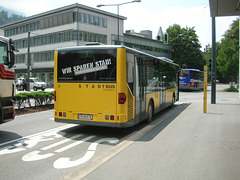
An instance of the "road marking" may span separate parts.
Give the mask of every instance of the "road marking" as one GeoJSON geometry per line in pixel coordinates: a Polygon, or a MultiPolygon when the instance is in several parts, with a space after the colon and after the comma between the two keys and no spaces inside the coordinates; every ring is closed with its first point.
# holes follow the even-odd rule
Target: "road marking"
{"type": "Polygon", "coordinates": [[[71,144],[62,148],[55,151],[56,152],[60,153],[69,149],[83,143],[97,136],[93,135],[90,135],[92,136],[89,136],[81,140],[71,144]]]}
{"type": "Polygon", "coordinates": [[[38,154],[42,152],[40,151],[33,151],[29,153],[28,153],[22,157],[22,160],[25,161],[35,161],[45,159],[50,157],[54,155],[53,153],[49,153],[41,155],[38,154]]]}
{"type": "Polygon", "coordinates": [[[59,145],[63,144],[67,142],[78,138],[82,136],[84,134],[80,134],[78,135],[73,136],[68,138],[70,139],[66,139],[58,142],[50,145],[40,149],[43,150],[48,150],[59,145]]]}
{"type": "MultiPolygon", "coordinates": [[[[79,126],[76,124],[70,124],[62,126],[52,129],[48,130],[42,132],[27,136],[17,139],[5,142],[6,143],[1,143],[0,146],[4,146],[4,145],[16,142],[21,141],[32,138],[33,137],[42,135],[50,132],[51,133],[53,131],[59,131],[67,129],[72,127],[79,126]]],[[[1,147],[0,149],[1,151],[1,147]]]]}
{"type": "Polygon", "coordinates": [[[0,155],[9,154],[18,152],[26,150],[31,148],[38,144],[40,142],[46,141],[53,140],[56,138],[59,138],[65,135],[67,133],[63,132],[58,132],[75,126],[77,126],[78,125],[74,125],[70,124],[71,125],[67,125],[52,129],[42,132],[38,133],[28,136],[10,141],[0,144],[0,145],[5,147],[0,148],[0,155]],[[15,143],[14,145],[4,146],[11,143],[15,143]],[[53,137],[51,136],[55,136],[54,137],[53,139],[53,137]],[[21,146],[23,147],[20,147],[21,146]]]}
{"type": "Polygon", "coordinates": [[[57,169],[69,168],[73,167],[78,166],[85,163],[91,159],[94,155],[96,151],[97,147],[100,143],[107,142],[111,143],[112,144],[117,144],[119,141],[119,139],[115,138],[102,138],[104,139],[100,139],[94,142],[89,146],[88,150],[83,157],[80,158],[74,161],[71,161],[69,157],[64,157],[60,158],[54,162],[53,166],[57,169]]]}
{"type": "MultiPolygon", "coordinates": [[[[30,150],[37,145],[42,142],[51,141],[56,141],[44,147],[39,147],[39,149],[31,151],[26,154],[22,156],[22,160],[26,162],[37,161],[49,158],[57,154],[57,153],[61,153],[65,151],[75,147],[92,139],[98,137],[95,135],[90,135],[78,141],[77,139],[85,134],[81,134],[73,135],[70,137],[66,137],[67,132],[62,132],[60,131],[79,125],[75,125],[69,124],[71,125],[67,125],[52,129],[21,138],[10,141],[0,144],[2,146],[7,145],[6,146],[0,149],[0,155],[15,153],[22,151],[30,150]],[[52,152],[45,152],[60,145],[64,146],[52,152]],[[65,146],[64,144],[73,141],[71,140],[77,140],[65,146]],[[64,139],[63,140],[56,142],[58,138],[64,139]],[[10,143],[14,143],[14,145],[9,145],[10,143]]],[[[103,138],[97,140],[90,144],[84,156],[74,161],[70,161],[70,157],[62,157],[58,159],[53,163],[53,167],[57,169],[69,168],[77,166],[87,162],[93,157],[99,144],[104,142],[108,142],[112,144],[115,144],[119,142],[119,139],[115,138],[103,138]]],[[[75,156],[79,154],[73,154],[75,156]]]]}
{"type": "MultiPolygon", "coordinates": [[[[42,152],[40,151],[33,151],[29,153],[28,153],[22,157],[22,160],[25,161],[35,161],[45,159],[50,157],[56,154],[52,153],[48,153],[43,155],[40,155],[38,154],[42,152]]],[[[41,148],[41,150],[48,150],[55,147],[70,141],[78,138],[82,136],[84,134],[81,134],[73,136],[68,139],[63,140],[52,144],[48,146],[41,148]]]]}

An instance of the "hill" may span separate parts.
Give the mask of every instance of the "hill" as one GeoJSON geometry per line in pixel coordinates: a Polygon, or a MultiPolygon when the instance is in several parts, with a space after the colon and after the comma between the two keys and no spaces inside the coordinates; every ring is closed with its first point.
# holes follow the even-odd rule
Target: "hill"
{"type": "Polygon", "coordinates": [[[13,10],[4,8],[5,7],[0,6],[0,25],[2,25],[12,22],[23,19],[24,18],[25,18],[23,13],[18,12],[13,10]]]}
{"type": "Polygon", "coordinates": [[[3,10],[8,12],[8,16],[12,16],[12,14],[19,15],[19,16],[23,16],[24,18],[25,14],[24,13],[15,11],[10,9],[5,8],[2,6],[0,6],[0,12],[3,10]]]}

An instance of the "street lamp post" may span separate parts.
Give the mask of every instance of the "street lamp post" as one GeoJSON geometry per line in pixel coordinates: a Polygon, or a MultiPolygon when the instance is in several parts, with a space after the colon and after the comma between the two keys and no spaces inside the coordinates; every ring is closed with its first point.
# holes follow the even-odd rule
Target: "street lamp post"
{"type": "Polygon", "coordinates": [[[27,86],[27,91],[30,91],[30,36],[31,32],[29,30],[28,35],[28,44],[27,59],[27,80],[26,78],[27,86]]]}
{"type": "Polygon", "coordinates": [[[118,40],[117,44],[120,45],[120,41],[119,28],[119,6],[122,5],[129,4],[130,3],[141,2],[141,0],[134,0],[130,2],[128,2],[117,4],[110,4],[106,5],[102,4],[97,5],[98,9],[99,8],[103,6],[117,6],[117,17],[118,21],[117,26],[117,34],[118,40]]]}

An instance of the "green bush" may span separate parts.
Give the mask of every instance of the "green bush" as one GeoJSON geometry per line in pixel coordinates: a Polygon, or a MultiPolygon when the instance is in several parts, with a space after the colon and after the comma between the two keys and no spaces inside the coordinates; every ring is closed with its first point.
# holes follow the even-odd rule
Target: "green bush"
{"type": "Polygon", "coordinates": [[[40,106],[46,104],[50,104],[54,98],[54,92],[48,92],[41,91],[37,92],[25,93],[20,93],[14,96],[13,99],[14,100],[16,105],[17,105],[18,109],[22,106],[23,103],[26,103],[30,106],[28,107],[32,107],[31,101],[30,101],[31,99],[35,101],[35,106],[40,106]]]}
{"type": "Polygon", "coordinates": [[[14,100],[16,105],[18,108],[19,110],[20,108],[27,98],[28,98],[26,94],[25,96],[23,93],[21,93],[16,95],[13,97],[13,101],[14,100]]]}
{"type": "Polygon", "coordinates": [[[237,89],[233,87],[225,89],[224,88],[224,92],[238,92],[238,89],[237,89]]]}

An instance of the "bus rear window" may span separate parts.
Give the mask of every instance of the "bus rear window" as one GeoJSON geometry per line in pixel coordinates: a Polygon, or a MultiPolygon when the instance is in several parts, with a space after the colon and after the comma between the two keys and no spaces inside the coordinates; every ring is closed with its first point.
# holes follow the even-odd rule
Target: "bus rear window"
{"type": "Polygon", "coordinates": [[[116,82],[116,49],[82,49],[80,50],[60,50],[58,53],[58,60],[57,69],[58,67],[57,74],[58,82],[84,82],[82,81],[91,82],[116,82]]]}

